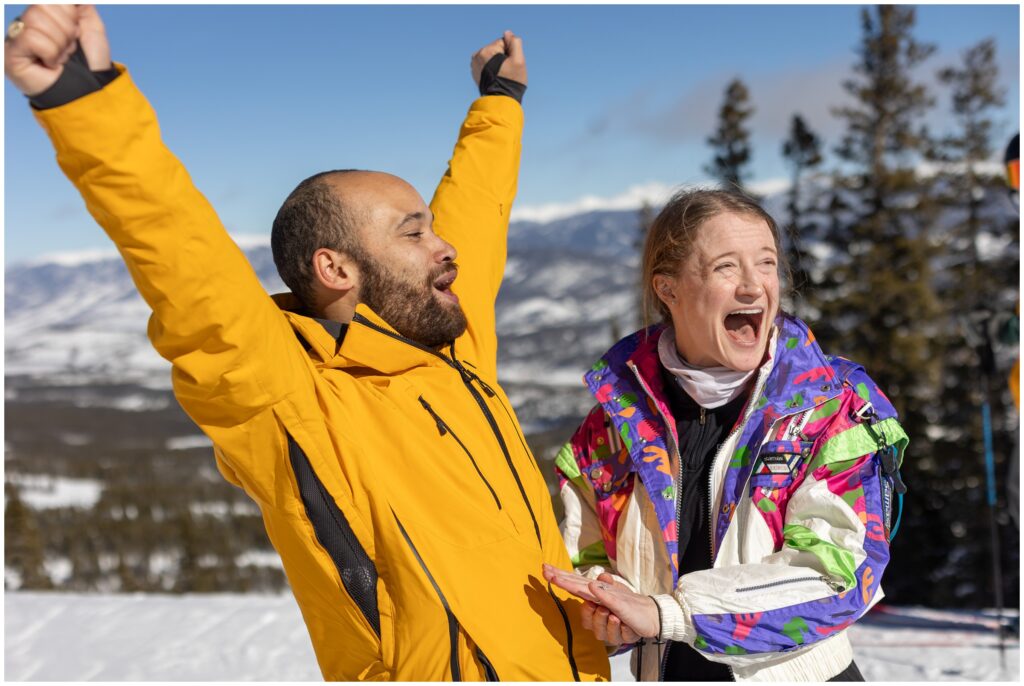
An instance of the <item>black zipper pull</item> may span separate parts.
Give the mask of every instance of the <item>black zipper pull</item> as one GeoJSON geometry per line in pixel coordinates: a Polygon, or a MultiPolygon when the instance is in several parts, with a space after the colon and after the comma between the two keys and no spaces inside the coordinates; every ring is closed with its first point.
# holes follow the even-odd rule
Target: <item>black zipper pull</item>
{"type": "Polygon", "coordinates": [[[478,376],[474,374],[473,375],[474,378],[484,391],[488,397],[495,397],[496,393],[491,389],[491,387],[478,376]]]}
{"type": "Polygon", "coordinates": [[[895,446],[888,446],[882,450],[881,458],[883,470],[893,481],[896,492],[902,494],[907,492],[907,488],[901,477],[897,464],[897,451],[895,446]]]}
{"type": "Polygon", "coordinates": [[[493,398],[496,394],[491,387],[487,384],[477,375],[465,367],[458,359],[455,354],[454,343],[452,343],[449,350],[450,356],[455,367],[460,373],[465,383],[470,384],[475,380],[487,396],[493,398]]]}
{"type": "Polygon", "coordinates": [[[472,374],[460,362],[456,356],[454,347],[454,343],[452,343],[449,348],[449,352],[451,364],[460,374],[464,383],[470,385],[472,381],[472,374]]]}
{"type": "Polygon", "coordinates": [[[447,427],[437,414],[433,410],[427,401],[421,396],[418,399],[422,405],[434,419],[440,436],[444,436],[448,432],[447,427]]]}
{"type": "Polygon", "coordinates": [[[700,417],[699,421],[702,426],[705,424],[706,416],[706,409],[702,406],[701,405],[700,412],[700,417]]]}

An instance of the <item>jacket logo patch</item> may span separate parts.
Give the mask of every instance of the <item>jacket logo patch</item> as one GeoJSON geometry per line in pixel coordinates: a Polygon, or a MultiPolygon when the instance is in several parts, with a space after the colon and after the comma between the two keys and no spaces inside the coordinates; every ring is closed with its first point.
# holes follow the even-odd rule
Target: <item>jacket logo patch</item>
{"type": "Polygon", "coordinates": [[[790,475],[795,473],[798,469],[804,458],[803,454],[799,453],[774,453],[761,456],[761,464],[757,474],[760,475],[790,475]]]}

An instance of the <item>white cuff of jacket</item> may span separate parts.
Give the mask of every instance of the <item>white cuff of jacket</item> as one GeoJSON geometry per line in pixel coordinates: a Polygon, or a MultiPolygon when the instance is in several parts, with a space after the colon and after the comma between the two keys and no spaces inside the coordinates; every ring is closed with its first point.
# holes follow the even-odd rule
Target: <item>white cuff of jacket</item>
{"type": "Polygon", "coordinates": [[[659,608],[661,620],[661,628],[660,639],[687,643],[692,645],[696,638],[696,630],[688,620],[679,600],[671,594],[663,594],[661,595],[651,596],[659,608]]]}

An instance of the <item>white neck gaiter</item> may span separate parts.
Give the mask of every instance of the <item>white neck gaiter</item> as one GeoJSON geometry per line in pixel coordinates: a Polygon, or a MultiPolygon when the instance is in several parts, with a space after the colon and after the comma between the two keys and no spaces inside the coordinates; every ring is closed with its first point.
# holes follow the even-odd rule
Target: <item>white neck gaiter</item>
{"type": "Polygon", "coordinates": [[[661,364],[671,372],[684,391],[701,406],[708,409],[720,407],[741,395],[746,389],[747,384],[756,370],[745,371],[736,371],[723,366],[703,367],[696,367],[683,360],[677,349],[674,330],[669,326],[663,332],[657,345],[661,364]]]}

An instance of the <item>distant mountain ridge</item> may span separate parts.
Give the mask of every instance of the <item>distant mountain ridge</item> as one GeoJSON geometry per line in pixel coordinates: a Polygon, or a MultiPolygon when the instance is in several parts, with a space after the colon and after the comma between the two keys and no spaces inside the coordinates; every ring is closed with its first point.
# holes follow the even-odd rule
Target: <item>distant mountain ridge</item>
{"type": "MultiPolygon", "coordinates": [[[[150,309],[139,296],[122,261],[115,251],[90,251],[63,253],[11,266],[5,271],[6,376],[31,377],[42,383],[79,384],[128,382],[160,387],[169,387],[169,364],[156,354],[145,335],[150,309]]],[[[632,303],[631,297],[609,297],[611,291],[631,290],[637,230],[636,211],[591,212],[547,223],[517,221],[511,226],[506,277],[498,303],[498,333],[517,341],[550,327],[590,325],[605,327],[609,317],[625,317],[632,303]]],[[[287,290],[276,272],[269,246],[249,237],[239,242],[268,294],[287,290]]],[[[521,376],[547,379],[548,365],[522,370],[521,376]]]]}

